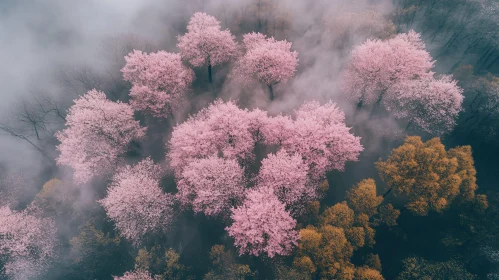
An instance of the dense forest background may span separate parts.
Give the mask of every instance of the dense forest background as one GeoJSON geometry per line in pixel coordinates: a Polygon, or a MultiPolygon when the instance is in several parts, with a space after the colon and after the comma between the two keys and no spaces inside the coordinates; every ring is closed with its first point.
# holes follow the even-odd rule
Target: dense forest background
{"type": "MultiPolygon", "coordinates": [[[[215,17],[240,41],[244,33],[257,32],[293,43],[291,49],[298,53],[298,68],[293,79],[274,86],[275,100],[270,102],[266,86],[243,87],[227,78],[232,63],[223,64],[213,68],[213,83],[209,83],[205,67],[193,68],[196,78],[187,102],[169,118],[162,121],[138,114],[137,119],[148,126],[147,136],[125,156],[129,164],[148,157],[159,163],[165,162],[165,142],[169,141],[173,128],[217,99],[235,100],[240,108],[267,110],[270,115],[291,114],[305,101],[315,100],[323,104],[333,99],[345,113],[347,125],[355,136],[360,136],[364,149],[357,162],[348,162],[344,171],[328,171],[324,197],[297,220],[300,230],[311,224],[317,227],[327,219],[328,208],[349,199],[347,194],[363,179],[373,178],[378,194],[400,211],[395,222],[379,213],[380,218],[367,228],[376,227],[374,240],[365,246],[356,246],[351,256],[338,255],[338,259],[346,259],[357,267],[365,267],[380,272],[383,278],[359,270],[354,279],[499,279],[499,194],[497,189],[499,145],[497,128],[499,121],[499,2],[495,0],[423,0],[289,1],[285,0],[137,1],[42,1],[25,1],[3,1],[0,5],[0,37],[2,48],[0,123],[0,206],[9,205],[11,209],[21,211],[36,202],[56,222],[58,243],[57,255],[35,279],[111,279],[139,268],[164,279],[321,279],[317,272],[297,260],[307,254],[301,246],[290,255],[273,258],[239,255],[222,221],[189,211],[182,212],[166,235],[156,237],[138,248],[122,237],[97,201],[105,196],[109,178],[97,178],[84,185],[73,184],[71,168],[56,165],[58,141],[54,134],[64,128],[68,109],[78,97],[93,89],[103,91],[109,100],[128,102],[131,85],[123,79],[120,69],[125,65],[124,57],[133,50],[178,52],[177,36],[185,34],[190,17],[197,12],[204,12],[215,17]],[[464,92],[463,108],[453,130],[443,135],[433,135],[399,123],[391,115],[381,113],[375,118],[357,114],[357,106],[340,88],[341,78],[353,48],[369,39],[385,40],[411,30],[418,32],[436,63],[434,71],[439,74],[452,74],[464,92]],[[470,145],[476,172],[477,196],[487,202],[453,203],[444,211],[430,211],[425,215],[415,215],[405,205],[407,197],[390,195],[386,179],[375,162],[387,160],[392,150],[403,145],[407,136],[420,136],[423,143],[437,136],[451,155],[451,148],[470,145]]],[[[176,182],[171,172],[162,178],[161,186],[164,191],[176,192],[176,182]]],[[[8,261],[8,255],[0,255],[0,267],[8,261]]],[[[21,273],[17,279],[30,279],[21,273]]],[[[336,279],[352,279],[344,275],[336,279]]]]}

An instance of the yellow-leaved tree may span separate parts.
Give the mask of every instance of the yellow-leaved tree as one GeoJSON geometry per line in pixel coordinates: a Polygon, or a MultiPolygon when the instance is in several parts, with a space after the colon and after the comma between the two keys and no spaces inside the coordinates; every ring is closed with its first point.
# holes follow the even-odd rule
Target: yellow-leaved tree
{"type": "Polygon", "coordinates": [[[434,138],[426,142],[422,141],[420,137],[412,136],[406,138],[403,145],[393,150],[386,161],[379,160],[376,164],[380,176],[389,188],[385,195],[392,192],[396,195],[407,199],[406,208],[416,215],[425,216],[431,211],[441,212],[448,208],[455,199],[461,202],[470,202],[475,199],[476,183],[476,172],[470,146],[462,146],[446,150],[439,138],[434,138]]]}
{"type": "Polygon", "coordinates": [[[374,227],[385,221],[388,226],[396,225],[396,220],[400,212],[390,205],[381,205],[384,197],[376,195],[376,187],[374,179],[367,179],[360,182],[347,193],[346,200],[328,208],[320,215],[318,225],[310,225],[300,231],[300,239],[297,253],[293,263],[293,267],[310,275],[312,279],[327,279],[354,280],[368,279],[379,280],[384,279],[381,274],[381,264],[377,255],[370,254],[366,259],[365,265],[356,268],[352,263],[351,259],[355,250],[365,247],[372,247],[375,243],[375,231],[374,227]]]}

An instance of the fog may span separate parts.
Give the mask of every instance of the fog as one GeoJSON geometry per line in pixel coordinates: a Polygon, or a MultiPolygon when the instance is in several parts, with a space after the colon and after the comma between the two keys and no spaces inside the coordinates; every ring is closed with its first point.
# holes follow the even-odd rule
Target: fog
{"type": "MultiPolygon", "coordinates": [[[[78,96],[61,86],[59,79],[61,71],[84,65],[98,71],[105,71],[113,67],[109,58],[105,56],[105,42],[109,37],[124,34],[136,34],[159,49],[176,52],[176,36],[183,33],[189,17],[196,11],[205,11],[221,20],[223,25],[231,25],[231,14],[247,8],[250,0],[234,1],[215,0],[209,1],[161,1],[157,0],[135,1],[120,1],[116,0],[104,1],[68,1],[60,0],[38,1],[34,0],[22,1],[13,1],[0,2],[0,58],[4,65],[0,69],[0,92],[2,99],[0,106],[2,120],[7,121],[20,100],[33,98],[42,92],[48,93],[58,99],[65,99],[67,103],[78,96]]],[[[325,15],[334,15],[339,12],[361,10],[370,5],[376,4],[376,8],[386,14],[393,9],[389,1],[356,1],[354,6],[350,1],[297,1],[283,0],[278,2],[278,8],[287,13],[292,19],[291,31],[280,38],[293,42],[293,48],[299,52],[299,70],[297,76],[289,83],[281,86],[278,92],[286,92],[287,98],[281,99],[268,110],[275,112],[294,110],[301,100],[310,99],[327,100],[335,96],[337,77],[345,56],[331,51],[327,44],[321,42],[322,32],[321,24],[325,15]]],[[[8,163],[10,167],[35,170],[40,166],[40,157],[36,151],[27,144],[2,133],[0,139],[0,162],[8,163]]],[[[241,89],[227,84],[221,91],[220,97],[239,98],[241,89]]],[[[259,98],[254,98],[249,106],[266,106],[259,98]]],[[[256,97],[264,94],[255,89],[256,97]]]]}

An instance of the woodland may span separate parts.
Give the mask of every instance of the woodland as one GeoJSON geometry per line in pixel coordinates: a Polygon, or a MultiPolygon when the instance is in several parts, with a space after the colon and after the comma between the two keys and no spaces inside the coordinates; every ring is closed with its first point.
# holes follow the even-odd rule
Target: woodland
{"type": "Polygon", "coordinates": [[[324,1],[251,0],[221,1],[169,1],[176,5],[169,43],[154,42],[134,32],[112,34],[102,39],[99,59],[103,64],[76,64],[58,69],[53,84],[64,94],[36,91],[28,98],[21,99],[0,115],[0,138],[15,139],[17,144],[36,153],[37,172],[18,171],[0,157],[0,279],[85,279],[144,280],[190,279],[407,280],[499,279],[499,165],[495,160],[499,155],[499,2],[495,0],[452,0],[334,1],[326,6],[324,1]]]}

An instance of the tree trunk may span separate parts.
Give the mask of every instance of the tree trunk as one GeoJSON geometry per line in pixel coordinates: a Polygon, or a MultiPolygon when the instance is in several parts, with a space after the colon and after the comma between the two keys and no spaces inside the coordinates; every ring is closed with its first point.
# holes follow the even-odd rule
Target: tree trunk
{"type": "Polygon", "coordinates": [[[269,94],[270,100],[271,101],[275,100],[274,99],[274,94],[272,85],[268,85],[270,96],[269,94]]]}
{"type": "Polygon", "coordinates": [[[391,194],[391,192],[393,188],[390,188],[388,191],[383,194],[383,198],[385,198],[390,192],[391,194]]]}
{"type": "Polygon", "coordinates": [[[371,119],[377,110],[381,102],[383,97],[383,93],[382,92],[373,106],[371,113],[369,118],[371,119]]]}
{"type": "Polygon", "coordinates": [[[407,132],[409,128],[410,128],[412,124],[412,120],[410,121],[409,122],[405,129],[405,132],[407,132]]]}
{"type": "Polygon", "coordinates": [[[357,104],[356,109],[353,116],[354,120],[358,113],[361,109],[363,105],[363,99],[361,99],[357,104]]]}
{"type": "Polygon", "coordinates": [[[354,117],[356,116],[358,112],[362,109],[363,103],[365,96],[364,97],[365,93],[365,89],[364,89],[359,101],[357,104],[357,105],[356,109],[354,113],[354,117]]]}
{"type": "Polygon", "coordinates": [[[208,72],[209,82],[211,85],[212,81],[212,67],[211,62],[208,62],[208,72]]]}

